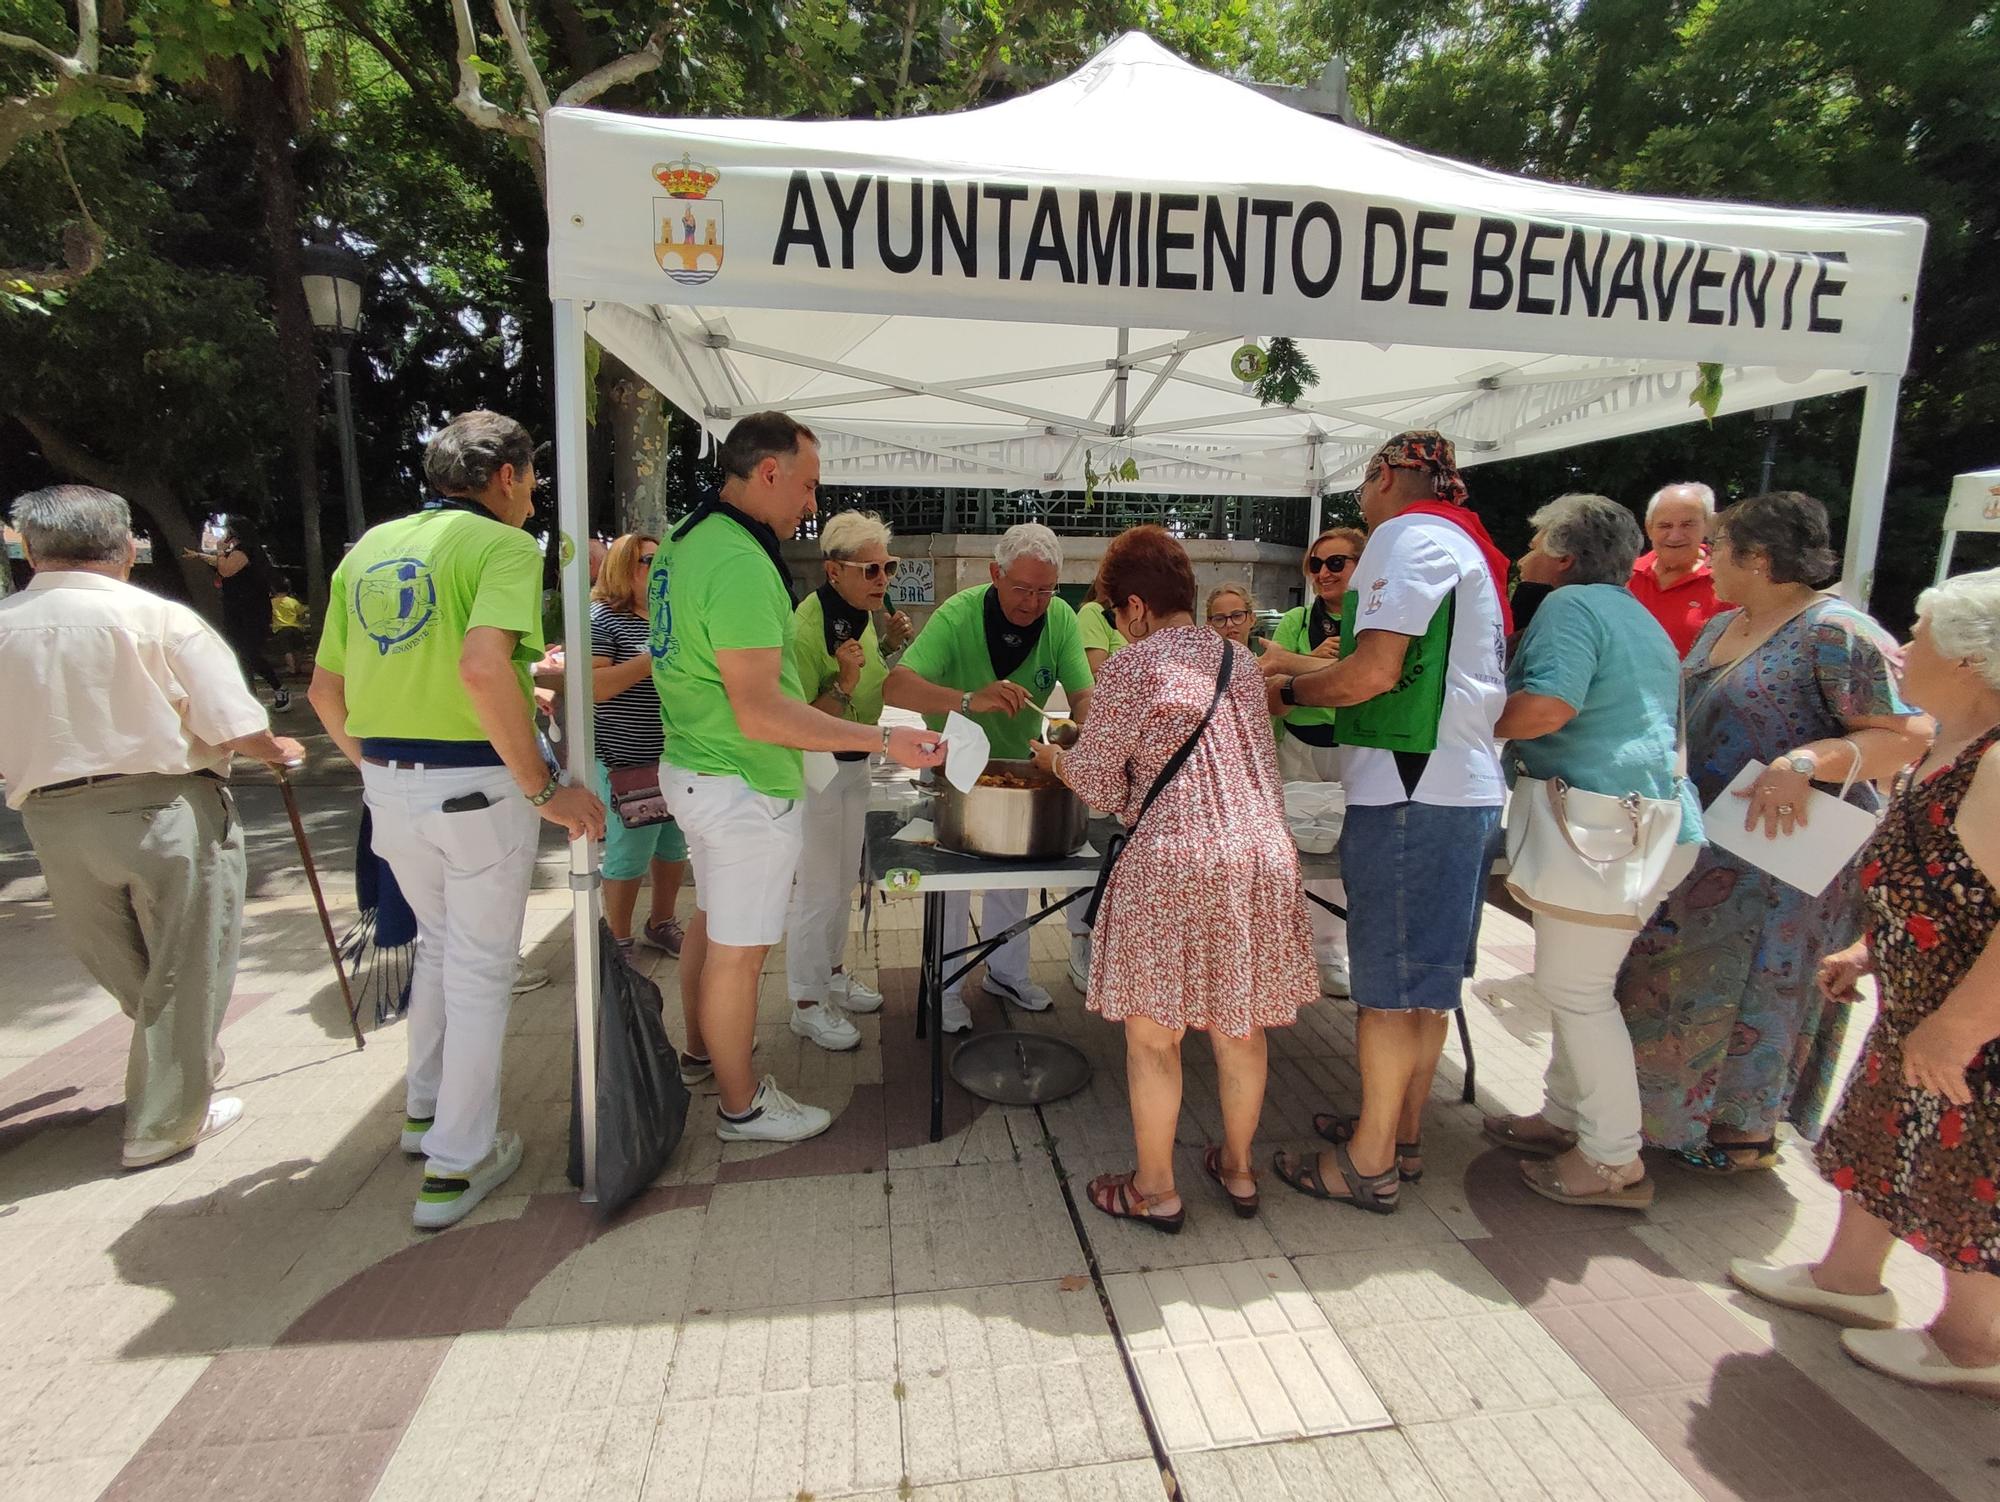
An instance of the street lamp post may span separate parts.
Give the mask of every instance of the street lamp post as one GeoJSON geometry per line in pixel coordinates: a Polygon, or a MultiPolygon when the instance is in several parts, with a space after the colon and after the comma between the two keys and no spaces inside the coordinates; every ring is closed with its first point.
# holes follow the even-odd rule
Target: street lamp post
{"type": "Polygon", "coordinates": [[[328,337],[342,468],[349,544],[359,539],[365,527],[359,481],[350,386],[349,351],[361,323],[363,285],[369,269],[363,258],[336,242],[324,241],[307,245],[302,252],[304,289],[314,327],[328,337]]]}

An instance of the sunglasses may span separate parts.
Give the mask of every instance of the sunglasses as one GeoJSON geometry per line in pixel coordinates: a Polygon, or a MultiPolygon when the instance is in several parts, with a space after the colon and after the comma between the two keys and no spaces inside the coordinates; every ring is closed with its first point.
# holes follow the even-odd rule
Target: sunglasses
{"type": "Polygon", "coordinates": [[[1213,626],[1224,626],[1233,627],[1241,624],[1251,618],[1251,612],[1243,610],[1211,614],[1207,616],[1207,623],[1213,626]]]}
{"type": "Polygon", "coordinates": [[[892,559],[885,562],[859,562],[835,559],[830,561],[843,568],[860,569],[866,581],[875,582],[894,579],[900,568],[900,560],[892,559]]]}
{"type": "Polygon", "coordinates": [[[1309,556],[1306,560],[1306,568],[1310,573],[1317,574],[1324,569],[1338,572],[1351,568],[1357,560],[1354,555],[1309,556]]]}

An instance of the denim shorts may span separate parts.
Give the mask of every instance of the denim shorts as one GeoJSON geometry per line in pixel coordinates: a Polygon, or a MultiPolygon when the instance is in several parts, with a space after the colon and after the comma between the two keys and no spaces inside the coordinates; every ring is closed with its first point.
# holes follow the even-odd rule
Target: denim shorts
{"type": "Polygon", "coordinates": [[[1502,810],[1500,806],[1456,807],[1407,802],[1381,806],[1348,805],[1338,850],[1348,894],[1347,931],[1352,992],[1357,1005],[1366,1009],[1456,1011],[1461,1005],[1461,984],[1469,972],[1502,810]]]}

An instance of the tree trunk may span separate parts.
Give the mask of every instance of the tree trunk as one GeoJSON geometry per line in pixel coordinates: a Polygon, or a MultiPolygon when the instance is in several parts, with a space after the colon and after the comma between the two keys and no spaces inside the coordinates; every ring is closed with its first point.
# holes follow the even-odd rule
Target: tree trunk
{"type": "MultiPolygon", "coordinates": [[[[617,527],[620,533],[644,532],[658,538],[665,523],[669,468],[667,406],[657,390],[622,368],[607,390],[617,527]]],[[[607,354],[603,358],[608,366],[613,358],[607,354]]]]}
{"type": "Polygon", "coordinates": [[[125,472],[79,446],[40,419],[15,413],[15,419],[31,436],[51,467],[78,482],[95,486],[121,496],[151,522],[156,545],[155,563],[172,562],[179,570],[193,606],[209,617],[219,619],[219,592],[214,588],[215,576],[205,564],[182,557],[184,551],[196,549],[200,536],[179,498],[163,484],[146,474],[125,472]],[[158,556],[162,547],[170,553],[168,559],[158,556]]]}
{"type": "Polygon", "coordinates": [[[281,80],[284,72],[275,62],[265,71],[239,65],[238,89],[244,126],[252,143],[268,257],[269,288],[279,346],[294,487],[298,498],[309,600],[315,620],[325,620],[327,581],[321,524],[318,443],[319,373],[309,311],[302,284],[302,240],[292,115],[281,80]]]}

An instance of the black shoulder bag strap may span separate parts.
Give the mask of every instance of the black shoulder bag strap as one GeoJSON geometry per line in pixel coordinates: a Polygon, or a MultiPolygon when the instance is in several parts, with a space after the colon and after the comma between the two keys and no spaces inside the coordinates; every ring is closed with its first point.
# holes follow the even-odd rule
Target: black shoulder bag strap
{"type": "Polygon", "coordinates": [[[1232,675],[1234,643],[1224,639],[1223,653],[1211,702],[1197,727],[1167,762],[1149,790],[1131,824],[1124,830],[1112,836],[1102,857],[1096,882],[1083,919],[1088,927],[1093,927],[1112,872],[1124,848],[1155,800],[1184,765],[1211,722],[1232,675]]]}

